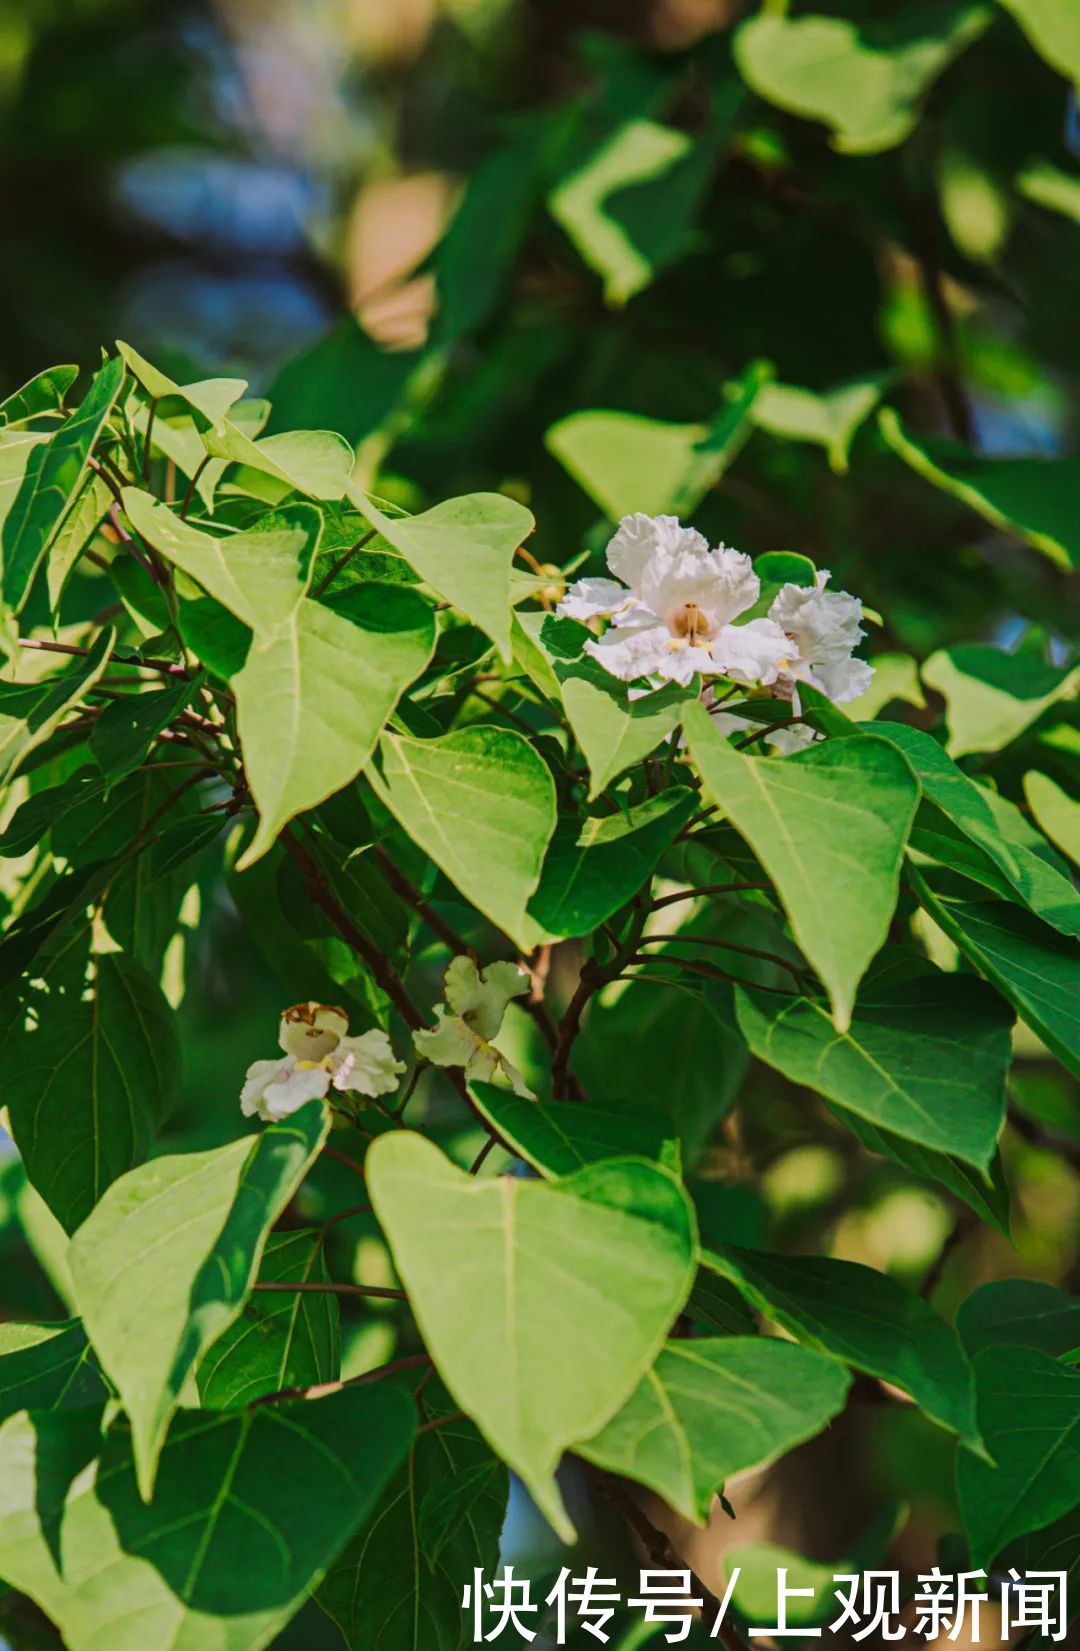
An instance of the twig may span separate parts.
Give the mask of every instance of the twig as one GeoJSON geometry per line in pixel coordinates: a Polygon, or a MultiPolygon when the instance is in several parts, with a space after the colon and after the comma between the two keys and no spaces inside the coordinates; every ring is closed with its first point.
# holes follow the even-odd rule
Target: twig
{"type": "Polygon", "coordinates": [[[369,1203],[363,1203],[345,1208],[326,1219],[321,1225],[319,1229],[320,1236],[324,1235],[338,1224],[359,1214],[372,1213],[373,1206],[369,1203]]]}
{"type": "Polygon", "coordinates": [[[246,1407],[250,1409],[285,1401],[318,1399],[350,1387],[369,1384],[385,1379],[396,1374],[431,1362],[428,1353],[419,1353],[400,1358],[354,1377],[309,1385],[290,1387],[257,1397],[246,1407]]]}
{"type": "MultiPolygon", "coordinates": [[[[635,965],[670,963],[672,967],[701,975],[705,978],[725,981],[740,985],[752,991],[761,990],[788,997],[805,996],[805,992],[793,992],[787,988],[763,984],[730,973],[715,966],[680,958],[665,959],[662,954],[634,954],[626,962],[635,965]]],[[[656,979],[669,978],[654,975],[646,978],[656,979]]]]}
{"type": "Polygon", "coordinates": [[[151,448],[151,440],[158,403],[158,398],[154,397],[150,401],[147,426],[144,438],[144,446],[142,462],[142,478],[145,487],[149,488],[150,482],[151,448]]]}
{"type": "MultiPolygon", "coordinates": [[[[158,659],[138,659],[113,652],[108,656],[112,663],[138,669],[144,669],[185,678],[189,678],[190,672],[181,664],[158,659]]],[[[91,650],[85,647],[36,639],[19,637],[18,645],[28,649],[82,657],[88,656],[91,650]]]]}
{"type": "Polygon", "coordinates": [[[212,457],[208,452],[199,463],[192,475],[181,506],[179,514],[182,520],[186,519],[188,511],[192,502],[198,481],[212,457]]]}
{"type": "Polygon", "coordinates": [[[773,884],[766,882],[748,882],[706,885],[690,888],[658,898],[651,903],[651,910],[656,911],[675,903],[706,896],[724,895],[746,891],[772,891],[773,884]]]}
{"type": "Polygon", "coordinates": [[[804,973],[797,966],[781,956],[767,950],[728,941],[717,937],[685,933],[655,934],[642,937],[638,944],[664,943],[689,944],[712,946],[769,962],[783,969],[792,977],[801,994],[805,988],[804,973]]]}
{"type": "Polygon", "coordinates": [[[780,722],[769,724],[764,724],[752,733],[735,743],[734,750],[742,750],[768,735],[781,730],[785,730],[795,725],[808,723],[808,718],[801,716],[794,716],[780,722]]]}
{"type": "Polygon", "coordinates": [[[343,1165],[357,1173],[363,1180],[365,1175],[364,1167],[360,1161],[339,1149],[329,1146],[323,1146],[321,1156],[328,1158],[343,1165]]]}
{"type": "Polygon", "coordinates": [[[312,597],[317,598],[324,594],[337,575],[341,572],[355,554],[377,534],[377,529],[373,528],[343,553],[333,564],[327,573],[312,592],[312,597]]]}
{"type": "Polygon", "coordinates": [[[919,1294],[925,1301],[930,1299],[942,1277],[948,1262],[976,1225],[977,1219],[973,1211],[964,1208],[957,1216],[936,1257],[930,1266],[920,1286],[919,1294]]]}
{"type": "Polygon", "coordinates": [[[293,1292],[327,1294],[337,1294],[395,1300],[407,1300],[406,1292],[400,1288],[360,1285],[345,1283],[305,1281],[301,1282],[279,1281],[258,1281],[253,1286],[253,1290],[259,1292],[293,1292]]]}
{"type": "Polygon", "coordinates": [[[552,1058],[552,1095],[557,1100],[565,1098],[569,1062],[574,1042],[580,1030],[582,1016],[590,999],[605,982],[605,974],[591,958],[583,966],[576,989],[559,1024],[557,1041],[552,1058]]]}
{"type": "Polygon", "coordinates": [[[467,1419],[466,1414],[461,1409],[441,1414],[421,1424],[416,1430],[414,1437],[418,1437],[422,1435],[436,1430],[444,1426],[453,1424],[467,1419]]]}
{"type": "Polygon", "coordinates": [[[1075,1169],[1080,1171],[1080,1141],[1074,1141],[1042,1129],[1014,1106],[1008,1109],[1008,1122],[1020,1137],[1030,1144],[1045,1150],[1055,1152],[1075,1169]]]}
{"type": "Polygon", "coordinates": [[[468,1171],[469,1175],[477,1175],[496,1143],[495,1136],[490,1136],[475,1158],[468,1171]]]}

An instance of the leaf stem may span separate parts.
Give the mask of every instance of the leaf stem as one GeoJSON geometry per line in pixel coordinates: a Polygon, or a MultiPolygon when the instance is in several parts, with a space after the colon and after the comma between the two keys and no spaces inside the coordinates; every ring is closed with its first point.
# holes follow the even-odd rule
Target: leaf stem
{"type": "Polygon", "coordinates": [[[397,1300],[407,1300],[406,1291],[393,1287],[359,1285],[346,1283],[306,1281],[301,1282],[279,1281],[258,1281],[252,1287],[255,1292],[293,1292],[327,1294],[341,1294],[358,1297],[397,1300]]]}
{"type": "Polygon", "coordinates": [[[705,885],[690,888],[658,898],[651,903],[651,909],[655,911],[685,900],[714,895],[726,895],[746,891],[771,891],[773,887],[772,883],[748,881],[705,885]]]}
{"type": "Polygon", "coordinates": [[[347,565],[354,555],[376,535],[378,530],[373,527],[338,558],[313,591],[312,596],[316,599],[324,594],[337,576],[347,565]]]}

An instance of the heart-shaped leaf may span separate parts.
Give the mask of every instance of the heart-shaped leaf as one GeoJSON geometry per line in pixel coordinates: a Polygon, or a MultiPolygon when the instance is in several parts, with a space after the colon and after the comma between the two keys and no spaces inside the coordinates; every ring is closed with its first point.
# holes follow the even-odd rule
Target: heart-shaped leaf
{"type": "Polygon", "coordinates": [[[635,1160],[611,1160],[553,1184],[511,1177],[483,1181],[459,1171],[430,1141],[409,1132],[391,1132],[374,1142],[367,1157],[368,1187],[426,1343],[450,1392],[499,1454],[520,1475],[554,1529],[568,1541],[574,1533],[553,1474],[562,1451],[595,1434],[626,1399],[652,1363],[693,1282],[693,1214],[680,1183],[662,1170],[635,1160]],[[635,1284],[628,1297],[624,1282],[631,1273],[635,1284]]]}

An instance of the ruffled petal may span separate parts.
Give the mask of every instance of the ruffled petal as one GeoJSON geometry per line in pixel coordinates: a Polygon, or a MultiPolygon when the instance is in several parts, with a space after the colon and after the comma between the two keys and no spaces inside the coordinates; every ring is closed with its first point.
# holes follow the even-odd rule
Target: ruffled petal
{"type": "Polygon", "coordinates": [[[292,1006],[283,1013],[279,1028],[279,1046],[288,1054],[304,1060],[319,1060],[332,1051],[348,1030],[348,1017],[340,1007],[309,1001],[292,1006]]]}
{"type": "Polygon", "coordinates": [[[861,659],[848,657],[837,663],[829,663],[814,667],[809,679],[836,704],[843,704],[858,698],[870,687],[874,674],[873,667],[861,659]]]}
{"type": "Polygon", "coordinates": [[[601,577],[586,577],[571,585],[555,610],[559,616],[584,621],[594,618],[606,618],[633,599],[631,593],[622,585],[613,580],[601,577]]]}
{"type": "Polygon", "coordinates": [[[774,684],[781,672],[790,670],[795,652],[794,646],[780,626],[770,619],[760,618],[741,625],[725,625],[711,645],[712,669],[741,682],[766,685],[774,684]]]}
{"type": "Polygon", "coordinates": [[[241,1109],[244,1116],[256,1116],[259,1112],[263,1093],[269,1084],[288,1075],[295,1065],[295,1057],[283,1056],[272,1059],[257,1060],[249,1065],[240,1096],[241,1109]]]}
{"type": "Polygon", "coordinates": [[[673,638],[665,625],[655,624],[638,628],[611,628],[601,638],[587,640],[583,650],[593,657],[609,672],[621,680],[630,681],[652,674],[662,674],[661,667],[667,658],[673,638]]]}
{"type": "Polygon", "coordinates": [[[638,596],[646,569],[654,555],[670,556],[680,552],[698,553],[708,551],[707,541],[695,529],[682,527],[677,517],[670,515],[651,517],[641,512],[623,517],[615,534],[609,542],[606,553],[609,570],[638,596]]]}
{"type": "Polygon", "coordinates": [[[861,623],[862,605],[860,600],[844,592],[829,592],[824,587],[826,572],[815,587],[802,587],[791,584],[784,585],[770,607],[769,616],[797,642],[800,658],[812,666],[842,663],[851,653],[865,634],[861,623]]]}
{"type": "Polygon", "coordinates": [[[481,1046],[479,1039],[461,1017],[447,1013],[445,1006],[439,1005],[436,1010],[437,1024],[434,1029],[413,1031],[413,1043],[419,1055],[439,1067],[467,1066],[481,1046]]]}
{"type": "Polygon", "coordinates": [[[258,1114],[266,1122],[278,1121],[292,1114],[311,1099],[324,1097],[329,1090],[331,1078],[328,1068],[322,1065],[307,1066],[298,1064],[288,1076],[274,1080],[264,1090],[258,1114]]]}
{"type": "Polygon", "coordinates": [[[343,1038],[330,1058],[334,1087],[340,1090],[351,1090],[369,1096],[392,1093],[397,1087],[398,1077],[406,1068],[404,1062],[396,1060],[390,1040],[385,1031],[375,1028],[359,1036],[343,1038]]]}

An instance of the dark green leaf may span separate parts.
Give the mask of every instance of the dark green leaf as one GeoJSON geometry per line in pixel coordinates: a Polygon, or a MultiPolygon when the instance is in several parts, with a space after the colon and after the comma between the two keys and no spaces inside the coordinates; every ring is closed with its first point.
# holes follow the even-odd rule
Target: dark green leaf
{"type": "Polygon", "coordinates": [[[505,1143],[542,1174],[557,1177],[571,1174],[587,1165],[605,1159],[633,1156],[671,1165],[675,1144],[667,1130],[667,1118],[663,1113],[627,1107],[607,1108],[581,1103],[537,1102],[524,1099],[509,1091],[484,1082],[469,1085],[474,1101],[505,1143]]]}
{"type": "Polygon", "coordinates": [[[9,1323],[0,1325],[0,1421],[23,1409],[53,1409],[98,1404],[109,1394],[79,1320],[62,1323],[9,1323]]]}

